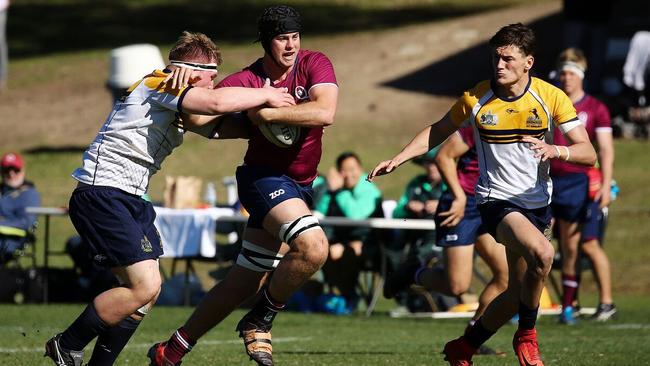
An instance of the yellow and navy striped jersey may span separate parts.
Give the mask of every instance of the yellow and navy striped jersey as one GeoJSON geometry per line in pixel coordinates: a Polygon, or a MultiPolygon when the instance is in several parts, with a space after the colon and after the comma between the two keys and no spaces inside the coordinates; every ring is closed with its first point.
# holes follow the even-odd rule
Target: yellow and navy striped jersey
{"type": "Polygon", "coordinates": [[[552,185],[549,175],[549,161],[541,162],[527,144],[520,141],[523,136],[531,136],[541,139],[549,139],[553,134],[549,133],[555,124],[564,134],[580,123],[572,103],[563,91],[537,78],[531,77],[523,94],[513,99],[505,100],[496,96],[489,80],[483,81],[462,95],[450,110],[449,115],[454,125],[473,125],[477,151],[479,158],[480,177],[476,187],[476,192],[479,204],[495,200],[506,200],[525,208],[538,208],[550,204],[552,185]]]}

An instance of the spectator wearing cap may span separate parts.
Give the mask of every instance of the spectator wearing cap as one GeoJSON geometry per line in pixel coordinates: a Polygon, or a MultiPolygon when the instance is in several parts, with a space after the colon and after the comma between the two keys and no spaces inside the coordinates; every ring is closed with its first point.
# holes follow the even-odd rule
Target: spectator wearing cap
{"type": "Polygon", "coordinates": [[[36,215],[31,215],[26,213],[26,207],[40,206],[40,196],[32,183],[25,180],[25,166],[23,158],[18,153],[8,153],[3,155],[0,164],[2,179],[0,190],[0,265],[12,258],[15,252],[21,249],[24,244],[29,230],[33,227],[36,222],[36,215]]]}

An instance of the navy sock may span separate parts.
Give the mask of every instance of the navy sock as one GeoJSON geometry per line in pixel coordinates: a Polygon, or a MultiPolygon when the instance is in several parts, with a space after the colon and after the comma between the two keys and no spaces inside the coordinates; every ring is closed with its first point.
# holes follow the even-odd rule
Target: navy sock
{"type": "Polygon", "coordinates": [[[481,318],[480,318],[465,332],[465,337],[469,345],[477,349],[484,343],[493,335],[497,332],[491,331],[485,328],[482,323],[481,318]]]}
{"type": "Polygon", "coordinates": [[[99,334],[90,360],[87,366],[101,366],[105,365],[109,366],[114,364],[117,358],[132,336],[135,332],[140,322],[128,316],[117,325],[106,330],[99,334]]]}
{"type": "Polygon", "coordinates": [[[274,300],[268,292],[268,288],[263,288],[262,295],[255,305],[247,315],[250,316],[256,325],[270,328],[274,319],[278,312],[285,308],[286,304],[274,300]]]}
{"type": "Polygon", "coordinates": [[[62,334],[60,341],[62,347],[69,350],[81,351],[89,343],[99,334],[107,330],[110,327],[101,319],[97,313],[93,303],[90,303],[79,316],[62,334]]]}
{"type": "Polygon", "coordinates": [[[535,328],[536,321],[538,312],[538,308],[532,309],[529,308],[524,304],[520,302],[518,314],[519,314],[519,329],[531,330],[535,328]]]}

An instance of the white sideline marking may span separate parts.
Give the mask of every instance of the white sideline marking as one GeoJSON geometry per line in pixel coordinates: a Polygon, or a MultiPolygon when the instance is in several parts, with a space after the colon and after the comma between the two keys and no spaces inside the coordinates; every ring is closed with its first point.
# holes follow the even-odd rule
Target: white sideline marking
{"type": "Polygon", "coordinates": [[[607,326],[608,329],[617,330],[638,329],[650,329],[650,324],[636,323],[624,323],[622,324],[614,324],[607,326]]]}
{"type": "MultiPolygon", "coordinates": [[[[44,353],[44,346],[37,348],[22,347],[16,348],[0,348],[0,353],[33,353],[37,352],[44,353]]],[[[273,343],[286,343],[304,341],[308,341],[312,339],[311,337],[283,337],[279,338],[273,338],[273,343]]],[[[235,340],[211,340],[201,341],[200,344],[205,345],[239,344],[241,344],[242,340],[239,339],[235,340]]],[[[140,348],[145,349],[150,347],[154,342],[149,343],[144,343],[130,344],[125,347],[127,348],[140,348]]]]}
{"type": "MultiPolygon", "coordinates": [[[[444,319],[469,318],[473,316],[475,312],[427,312],[411,313],[407,311],[405,312],[391,312],[389,317],[396,318],[421,318],[444,319]]],[[[558,315],[562,311],[558,308],[556,309],[540,309],[538,313],[539,316],[544,315],[558,315]]],[[[590,315],[595,313],[596,308],[581,308],[580,313],[584,315],[590,315]]]]}

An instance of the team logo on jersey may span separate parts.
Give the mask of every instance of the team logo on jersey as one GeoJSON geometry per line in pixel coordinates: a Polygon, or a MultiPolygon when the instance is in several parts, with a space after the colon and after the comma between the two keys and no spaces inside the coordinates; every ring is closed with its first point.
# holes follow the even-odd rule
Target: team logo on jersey
{"type": "Polygon", "coordinates": [[[308,99],[308,94],[306,90],[303,86],[297,86],[294,91],[294,93],[295,97],[299,100],[304,100],[308,99]]]}
{"type": "Polygon", "coordinates": [[[542,127],[542,122],[541,118],[540,118],[536,108],[533,108],[528,112],[532,115],[529,115],[526,121],[526,127],[542,127]]]}
{"type": "Polygon", "coordinates": [[[150,253],[153,251],[152,246],[152,245],[149,240],[145,235],[142,240],[141,238],[141,247],[144,253],[150,253]]]}
{"type": "Polygon", "coordinates": [[[100,264],[105,260],[108,258],[104,255],[98,254],[93,257],[94,261],[100,264]]]}
{"type": "Polygon", "coordinates": [[[490,111],[486,113],[481,114],[479,123],[483,125],[493,126],[497,125],[498,121],[498,116],[490,111]]]}

